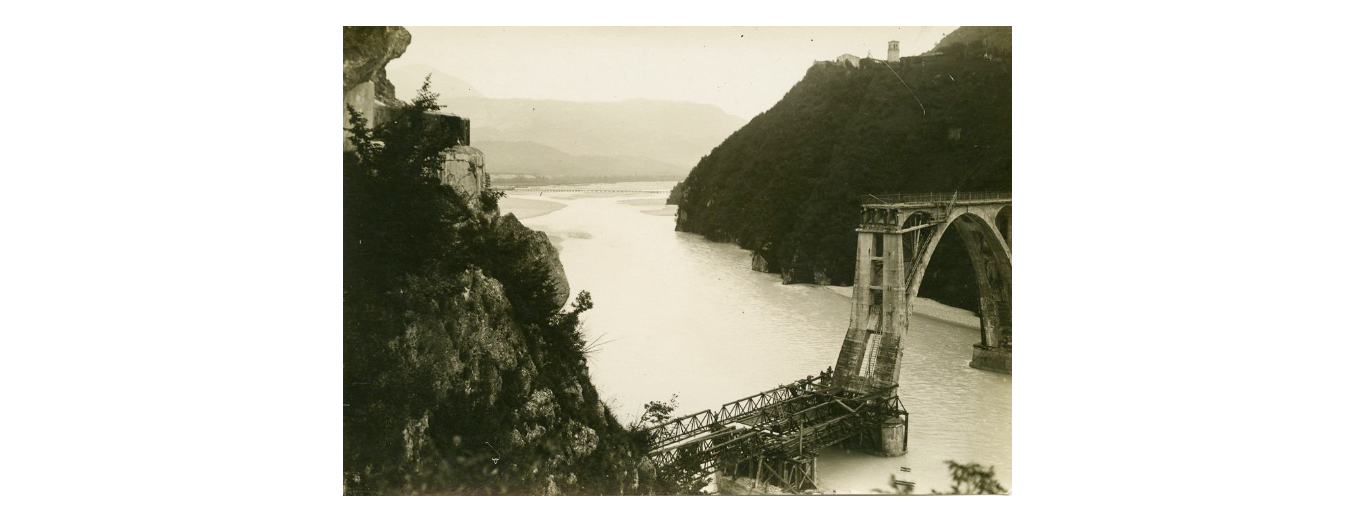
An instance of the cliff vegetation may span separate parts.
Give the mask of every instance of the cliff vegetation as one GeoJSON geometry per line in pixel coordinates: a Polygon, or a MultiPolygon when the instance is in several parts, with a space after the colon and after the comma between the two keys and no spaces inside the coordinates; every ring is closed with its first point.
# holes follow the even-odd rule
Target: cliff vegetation
{"type": "Polygon", "coordinates": [[[986,54],[1009,57],[1012,52],[1012,29],[1008,26],[965,26],[945,36],[935,47],[936,51],[948,53],[961,53],[986,54]]]}
{"type": "Polygon", "coordinates": [[[389,120],[373,129],[359,112],[349,109],[351,151],[344,151],[344,268],[343,481],[345,494],[626,494],[675,492],[654,480],[654,471],[644,456],[647,441],[637,427],[622,425],[600,399],[588,375],[586,342],[580,329],[580,315],[593,306],[585,290],[566,308],[569,291],[556,253],[545,236],[494,210],[498,192],[477,193],[480,204],[469,204],[467,194],[440,183],[441,152],[454,143],[454,135],[431,123],[437,97],[424,89],[412,102],[401,104],[389,120]]]}

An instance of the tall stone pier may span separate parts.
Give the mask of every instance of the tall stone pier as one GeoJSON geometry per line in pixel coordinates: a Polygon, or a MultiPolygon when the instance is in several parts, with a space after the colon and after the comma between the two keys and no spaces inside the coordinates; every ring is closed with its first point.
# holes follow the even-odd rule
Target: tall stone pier
{"type": "Polygon", "coordinates": [[[867,392],[900,383],[902,355],[913,306],[929,262],[941,237],[952,230],[959,235],[972,263],[981,301],[981,341],[971,367],[1010,371],[1011,333],[1011,195],[1005,192],[980,192],[976,193],[875,195],[864,197],[857,231],[857,249],[851,320],[837,361],[834,385],[858,392],[867,392]]]}

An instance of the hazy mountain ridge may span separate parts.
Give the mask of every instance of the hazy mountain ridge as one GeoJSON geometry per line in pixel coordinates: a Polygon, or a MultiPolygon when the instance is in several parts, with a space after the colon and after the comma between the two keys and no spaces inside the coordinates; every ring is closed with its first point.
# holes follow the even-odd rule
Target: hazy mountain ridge
{"type": "Polygon", "coordinates": [[[493,175],[500,176],[507,174],[523,174],[549,176],[553,179],[591,177],[634,177],[680,179],[687,173],[687,169],[673,164],[638,156],[580,156],[567,153],[540,143],[519,141],[495,141],[476,139],[474,146],[483,152],[488,160],[486,167],[493,175]]]}
{"type": "Polygon", "coordinates": [[[441,100],[444,104],[448,99],[467,97],[483,98],[483,94],[474,87],[460,78],[423,64],[407,64],[386,70],[386,75],[398,91],[408,93],[416,92],[430,75],[434,92],[441,94],[441,100]]]}
{"type": "Polygon", "coordinates": [[[723,139],[743,125],[744,121],[713,106],[686,102],[631,100],[616,102],[575,102],[554,100],[464,98],[445,100],[448,110],[473,121],[475,139],[495,141],[533,141],[574,155],[609,156],[643,156],[689,169],[723,139]]]}
{"type": "MultiPolygon", "coordinates": [[[[428,74],[432,75],[431,91],[441,94],[440,103],[446,105],[444,110],[472,120],[472,140],[478,143],[486,141],[509,142],[535,142],[574,156],[621,156],[642,157],[677,166],[685,173],[716,145],[747,122],[712,105],[688,102],[637,99],[612,102],[581,102],[517,98],[489,99],[464,80],[423,64],[407,64],[387,72],[390,80],[399,92],[410,93],[417,91],[428,74]]],[[[488,157],[491,163],[499,158],[488,157]]]]}

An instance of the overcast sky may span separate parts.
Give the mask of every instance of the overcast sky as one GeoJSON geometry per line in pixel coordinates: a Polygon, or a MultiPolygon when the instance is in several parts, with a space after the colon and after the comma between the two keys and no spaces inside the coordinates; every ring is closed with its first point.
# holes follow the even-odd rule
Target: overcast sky
{"type": "Polygon", "coordinates": [[[407,27],[413,38],[403,57],[390,63],[390,69],[418,62],[463,79],[489,98],[525,98],[576,101],[615,101],[631,99],[675,100],[712,104],[747,120],[773,106],[800,79],[814,60],[829,60],[845,53],[886,58],[888,40],[898,40],[903,57],[927,51],[944,35],[958,27],[766,27],[582,28],[560,27],[407,27]]]}

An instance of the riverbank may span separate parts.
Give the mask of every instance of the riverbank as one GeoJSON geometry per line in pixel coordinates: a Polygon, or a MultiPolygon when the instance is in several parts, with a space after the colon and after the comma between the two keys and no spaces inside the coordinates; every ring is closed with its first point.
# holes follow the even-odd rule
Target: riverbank
{"type": "MultiPolygon", "coordinates": [[[[976,329],[980,328],[980,319],[973,312],[943,304],[934,300],[918,297],[914,303],[913,313],[951,324],[976,329]]],[[[852,296],[853,288],[840,286],[821,286],[828,290],[849,300],[852,296]]]]}

